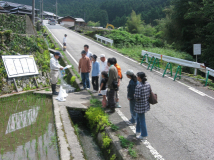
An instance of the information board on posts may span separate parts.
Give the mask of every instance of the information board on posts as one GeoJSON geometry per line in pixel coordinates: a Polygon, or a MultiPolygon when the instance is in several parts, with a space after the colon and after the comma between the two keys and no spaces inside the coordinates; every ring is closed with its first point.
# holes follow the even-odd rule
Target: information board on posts
{"type": "Polygon", "coordinates": [[[2,56],[2,57],[4,64],[8,77],[9,78],[21,77],[22,76],[38,75],[38,70],[33,56],[31,55],[10,55],[6,56],[2,56]]]}

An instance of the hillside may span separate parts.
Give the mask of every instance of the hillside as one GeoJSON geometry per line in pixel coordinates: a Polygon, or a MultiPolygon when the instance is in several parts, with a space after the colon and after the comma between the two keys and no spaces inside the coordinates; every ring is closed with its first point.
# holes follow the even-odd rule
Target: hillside
{"type": "MultiPolygon", "coordinates": [[[[93,21],[100,21],[101,25],[104,26],[109,22],[117,27],[125,25],[126,21],[126,17],[129,16],[132,10],[135,10],[137,14],[141,13],[142,19],[147,23],[155,24],[154,20],[159,19],[165,17],[165,15],[162,10],[170,4],[170,0],[58,0],[58,14],[61,16],[65,16],[69,15],[75,17],[80,17],[84,18],[85,16],[86,21],[92,20],[93,21]]],[[[55,4],[55,0],[44,0],[44,10],[56,13],[55,12],[55,6],[52,6],[55,4]]],[[[33,1],[25,0],[9,0],[12,2],[31,5],[33,1]]],[[[36,8],[40,8],[39,1],[36,1],[36,8]]]]}

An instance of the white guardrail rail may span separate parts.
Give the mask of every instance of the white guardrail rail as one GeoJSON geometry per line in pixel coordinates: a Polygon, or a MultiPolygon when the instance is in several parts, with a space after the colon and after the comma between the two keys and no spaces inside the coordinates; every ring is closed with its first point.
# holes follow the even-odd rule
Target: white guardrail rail
{"type": "Polygon", "coordinates": [[[107,44],[107,42],[111,44],[112,47],[113,41],[113,40],[107,38],[96,34],[95,37],[98,39],[96,40],[100,39],[102,44],[102,41],[105,41],[105,44],[107,44]]]}
{"type": "Polygon", "coordinates": [[[214,77],[214,70],[210,68],[204,66],[204,64],[199,63],[182,59],[172,57],[155,53],[150,52],[142,50],[142,54],[143,58],[141,64],[146,62],[144,62],[145,59],[147,64],[148,63],[149,64],[148,69],[151,67],[151,72],[154,67],[156,68],[159,68],[159,61],[162,60],[168,62],[168,63],[164,72],[163,76],[163,78],[165,74],[171,74],[172,77],[172,68],[170,63],[178,64],[179,65],[176,72],[174,79],[174,81],[177,77],[181,78],[181,66],[183,66],[198,69],[206,69],[206,84],[207,86],[207,82],[209,75],[214,77]],[[168,73],[166,73],[167,68],[168,69],[170,69],[170,72],[168,73]],[[149,62],[149,57],[151,58],[149,62]],[[158,67],[157,66],[158,64],[158,67]],[[178,74],[180,75],[177,75],[178,74]]]}

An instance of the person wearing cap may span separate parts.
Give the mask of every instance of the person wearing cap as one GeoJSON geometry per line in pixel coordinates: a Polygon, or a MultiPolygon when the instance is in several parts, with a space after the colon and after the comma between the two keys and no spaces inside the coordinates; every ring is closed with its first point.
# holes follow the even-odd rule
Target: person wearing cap
{"type": "Polygon", "coordinates": [[[137,78],[134,73],[132,69],[131,71],[130,69],[125,72],[125,73],[127,77],[128,78],[130,79],[129,83],[127,87],[127,98],[129,101],[130,111],[131,115],[131,119],[129,120],[131,124],[135,124],[137,121],[137,116],[135,111],[134,110],[135,104],[135,100],[134,96],[135,92],[135,89],[138,83],[137,78]]]}
{"type": "MultiPolygon", "coordinates": [[[[103,71],[108,72],[109,68],[109,66],[107,64],[107,59],[105,58],[105,54],[101,54],[100,57],[101,62],[100,63],[100,84],[102,80],[101,72],[102,74],[103,71]]],[[[98,96],[102,96],[102,94],[98,94],[98,96]]]]}
{"type": "Polygon", "coordinates": [[[81,72],[82,81],[83,85],[83,89],[90,89],[90,85],[89,74],[91,70],[91,64],[90,60],[86,55],[86,53],[84,49],[81,53],[82,57],[79,61],[79,63],[78,70],[80,74],[81,72]]]}
{"type": "Polygon", "coordinates": [[[98,92],[99,87],[99,83],[98,83],[100,71],[100,66],[98,62],[97,61],[97,56],[94,54],[92,57],[92,79],[93,91],[94,93],[98,92]]]}
{"type": "Polygon", "coordinates": [[[86,53],[86,56],[91,60],[92,60],[91,57],[93,56],[92,52],[89,51],[89,45],[85,44],[87,45],[84,45],[84,49],[86,53]]]}
{"type": "Polygon", "coordinates": [[[63,40],[63,49],[65,52],[66,42],[67,34],[65,34],[63,40]]]}
{"type": "Polygon", "coordinates": [[[59,70],[63,70],[63,67],[60,65],[58,60],[61,56],[62,55],[58,52],[55,52],[54,55],[50,60],[50,67],[51,73],[50,71],[51,78],[51,82],[52,86],[51,84],[52,90],[52,94],[54,95],[58,95],[58,92],[56,92],[56,86],[58,79],[59,74],[59,70]]]}

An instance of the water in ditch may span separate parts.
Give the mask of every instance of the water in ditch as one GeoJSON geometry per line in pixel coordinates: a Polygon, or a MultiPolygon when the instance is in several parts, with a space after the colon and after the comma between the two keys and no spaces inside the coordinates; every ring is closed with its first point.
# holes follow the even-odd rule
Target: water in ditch
{"type": "Polygon", "coordinates": [[[89,128],[88,128],[86,119],[84,117],[84,112],[77,110],[71,110],[69,109],[68,111],[70,115],[72,121],[75,128],[77,128],[79,136],[79,138],[81,145],[82,146],[85,157],[88,160],[105,160],[104,155],[103,157],[102,152],[98,145],[96,144],[95,139],[89,128]]]}
{"type": "Polygon", "coordinates": [[[28,94],[17,95],[6,98],[1,98],[0,101],[0,160],[59,160],[59,157],[54,123],[52,105],[52,98],[44,95],[35,95],[31,93],[26,93],[28,94]]]}

